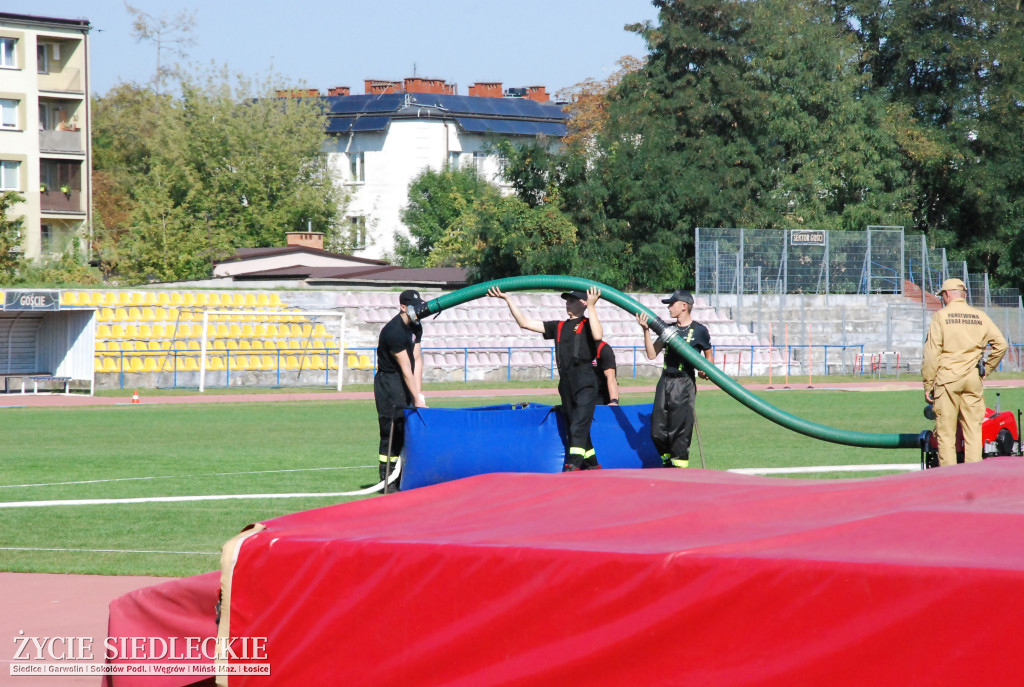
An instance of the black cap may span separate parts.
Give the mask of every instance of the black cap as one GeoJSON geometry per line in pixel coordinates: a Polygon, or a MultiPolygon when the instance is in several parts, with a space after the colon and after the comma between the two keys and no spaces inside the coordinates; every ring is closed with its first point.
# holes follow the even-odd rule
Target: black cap
{"type": "Polygon", "coordinates": [[[560,294],[561,298],[567,301],[574,300],[578,300],[586,302],[588,299],[587,293],[583,291],[579,290],[574,290],[560,294]]]}
{"type": "Polygon", "coordinates": [[[678,289],[671,294],[668,299],[662,299],[662,303],[671,305],[673,303],[677,301],[682,301],[693,306],[694,300],[692,295],[689,291],[682,289],[678,289]]]}
{"type": "Polygon", "coordinates": [[[406,290],[401,293],[399,301],[401,305],[407,305],[418,306],[424,302],[417,290],[406,290]]]}

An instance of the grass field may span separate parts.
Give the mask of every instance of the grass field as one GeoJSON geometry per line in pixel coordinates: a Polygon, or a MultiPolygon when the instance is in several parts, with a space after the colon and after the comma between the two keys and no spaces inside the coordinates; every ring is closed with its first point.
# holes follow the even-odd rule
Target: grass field
{"type": "MultiPolygon", "coordinates": [[[[356,490],[376,483],[376,417],[372,401],[229,403],[190,405],[132,405],[77,408],[0,408],[4,430],[0,461],[0,504],[23,501],[246,494],[328,493],[356,490]]],[[[346,497],[310,497],[185,502],[0,508],[0,571],[115,574],[188,575],[217,569],[220,545],[248,524],[292,512],[335,504],[346,497]]],[[[708,469],[917,462],[917,450],[873,450],[834,445],[797,435],[756,415],[719,390],[700,392],[698,415],[708,469]]],[[[770,403],[797,416],[834,427],[874,432],[918,432],[927,428],[920,391],[883,391],[861,392],[797,389],[759,392],[770,403]]],[[[434,407],[462,407],[495,404],[500,398],[433,398],[434,407]]],[[[1024,407],[1024,388],[1001,391],[1002,410],[1024,407]]],[[[631,393],[625,388],[623,403],[650,402],[650,394],[631,393]]],[[[553,396],[521,397],[515,399],[554,403],[553,396]]],[[[995,405],[994,391],[988,391],[988,404],[995,405]]],[[[700,463],[695,444],[692,459],[700,463]]]]}

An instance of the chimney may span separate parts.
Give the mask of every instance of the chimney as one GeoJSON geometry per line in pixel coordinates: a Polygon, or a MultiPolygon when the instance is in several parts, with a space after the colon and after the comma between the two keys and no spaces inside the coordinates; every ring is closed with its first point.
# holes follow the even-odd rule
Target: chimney
{"type": "Polygon", "coordinates": [[[499,98],[503,97],[502,82],[477,82],[469,87],[469,96],[484,97],[495,97],[499,98]]]}
{"type": "Polygon", "coordinates": [[[330,88],[329,88],[327,92],[328,96],[350,96],[350,88],[346,86],[339,86],[330,88]]]}
{"type": "Polygon", "coordinates": [[[401,89],[401,82],[393,81],[368,79],[364,81],[364,93],[374,95],[392,93],[398,93],[401,89]]]}
{"type": "Polygon", "coordinates": [[[526,98],[540,103],[549,102],[549,97],[544,86],[529,86],[525,89],[527,90],[526,98]]]}
{"type": "Polygon", "coordinates": [[[318,89],[297,89],[291,89],[277,90],[275,95],[279,98],[291,98],[314,97],[319,97],[320,93],[318,89]]]}
{"type": "Polygon", "coordinates": [[[318,232],[286,232],[287,246],[302,246],[322,250],[324,249],[323,238],[325,234],[318,232]]]}
{"type": "Polygon", "coordinates": [[[456,86],[449,84],[440,79],[427,79],[416,77],[409,77],[404,80],[404,88],[407,93],[455,94],[456,86]]]}

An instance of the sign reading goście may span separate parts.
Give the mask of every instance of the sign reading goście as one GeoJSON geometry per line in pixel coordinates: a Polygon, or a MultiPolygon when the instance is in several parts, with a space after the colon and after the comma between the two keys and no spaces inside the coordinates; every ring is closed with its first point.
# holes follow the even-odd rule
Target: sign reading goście
{"type": "Polygon", "coordinates": [[[790,231],[790,245],[825,245],[825,232],[822,230],[794,230],[790,231]]]}
{"type": "Polygon", "coordinates": [[[35,290],[29,291],[16,290],[5,292],[4,309],[10,311],[55,311],[60,309],[60,292],[55,290],[35,290]]]}

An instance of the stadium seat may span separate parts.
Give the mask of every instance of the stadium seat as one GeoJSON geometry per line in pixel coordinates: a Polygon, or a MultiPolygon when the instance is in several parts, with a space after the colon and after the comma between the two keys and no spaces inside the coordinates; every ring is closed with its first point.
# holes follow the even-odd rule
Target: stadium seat
{"type": "Polygon", "coordinates": [[[133,372],[144,372],[144,364],[141,358],[136,356],[133,356],[129,358],[125,358],[126,364],[127,362],[128,371],[133,372]]]}
{"type": "Polygon", "coordinates": [[[166,306],[171,304],[171,296],[166,292],[158,292],[156,296],[156,300],[158,305],[162,306],[166,306]]]}
{"type": "Polygon", "coordinates": [[[155,293],[151,292],[145,292],[143,298],[142,304],[145,306],[152,306],[157,305],[157,298],[155,293]]]}
{"type": "Polygon", "coordinates": [[[190,292],[185,292],[187,293],[182,294],[181,306],[188,308],[196,306],[196,295],[190,292]]]}
{"type": "Polygon", "coordinates": [[[369,355],[360,355],[359,360],[359,367],[362,369],[373,369],[374,365],[372,360],[369,355]]]}
{"type": "Polygon", "coordinates": [[[160,372],[160,361],[157,357],[153,356],[148,356],[144,359],[143,366],[143,372],[160,372]]]}
{"type": "Polygon", "coordinates": [[[184,297],[181,292],[175,291],[170,294],[170,305],[175,306],[179,306],[183,305],[184,301],[184,297]]]}
{"type": "Polygon", "coordinates": [[[199,366],[197,360],[192,357],[187,357],[183,359],[179,359],[181,366],[182,371],[189,372],[199,371],[199,366]]]}
{"type": "Polygon", "coordinates": [[[102,372],[107,373],[115,373],[120,372],[119,362],[120,358],[119,356],[105,356],[103,359],[102,372]]]}

